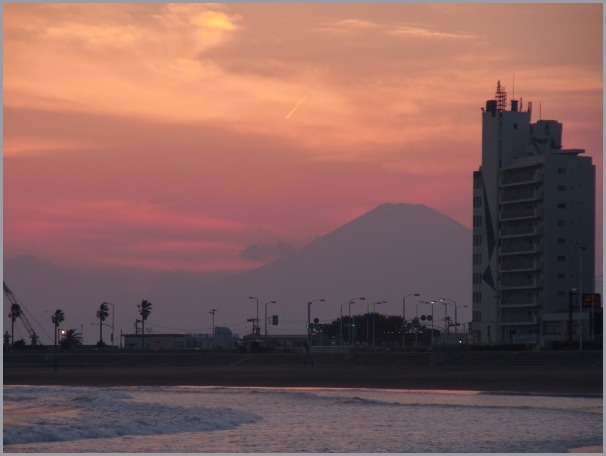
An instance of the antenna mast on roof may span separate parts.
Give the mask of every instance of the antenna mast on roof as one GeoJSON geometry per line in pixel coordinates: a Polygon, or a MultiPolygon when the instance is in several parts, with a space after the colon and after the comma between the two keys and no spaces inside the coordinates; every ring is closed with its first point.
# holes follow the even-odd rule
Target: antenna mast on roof
{"type": "Polygon", "coordinates": [[[504,86],[502,88],[499,80],[497,83],[497,88],[495,97],[497,104],[497,111],[504,111],[506,110],[507,100],[507,94],[504,90],[504,86]]]}

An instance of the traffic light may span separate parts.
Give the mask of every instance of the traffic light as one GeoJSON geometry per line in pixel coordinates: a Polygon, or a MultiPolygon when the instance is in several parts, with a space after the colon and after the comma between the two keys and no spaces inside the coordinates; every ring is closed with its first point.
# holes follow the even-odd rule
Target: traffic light
{"type": "Polygon", "coordinates": [[[278,317],[277,315],[273,315],[272,318],[272,325],[278,325],[278,317]]]}
{"type": "Polygon", "coordinates": [[[306,322],[306,328],[308,329],[312,327],[312,324],[308,322],[307,324],[306,322]]]}

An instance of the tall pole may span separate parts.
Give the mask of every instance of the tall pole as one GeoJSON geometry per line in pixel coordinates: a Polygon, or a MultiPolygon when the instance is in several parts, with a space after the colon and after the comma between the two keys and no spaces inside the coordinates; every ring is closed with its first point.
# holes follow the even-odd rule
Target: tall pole
{"type": "Polygon", "coordinates": [[[272,303],[276,303],[276,301],[269,301],[265,303],[264,308],[265,306],[264,323],[264,335],[266,339],[268,335],[267,330],[267,308],[268,304],[272,303]]]}
{"type": "Polygon", "coordinates": [[[402,347],[404,347],[405,343],[405,337],[406,321],[405,317],[406,303],[406,298],[410,296],[420,296],[420,294],[418,293],[411,293],[413,294],[408,294],[403,297],[403,303],[402,310],[403,308],[402,315],[402,343],[402,347]]]}
{"type": "Polygon", "coordinates": [[[253,296],[250,296],[249,299],[254,299],[256,302],[256,318],[254,322],[253,323],[253,332],[256,336],[257,335],[259,331],[259,325],[258,327],[259,319],[259,299],[253,296]]]}
{"type": "Polygon", "coordinates": [[[430,345],[431,343],[431,348],[433,351],[434,335],[434,306],[433,308],[434,301],[431,301],[432,316],[431,323],[431,340],[430,345]]]}
{"type": "Polygon", "coordinates": [[[111,336],[112,348],[114,345],[114,334],[115,328],[114,330],[115,320],[115,305],[110,302],[107,303],[112,306],[112,331],[111,336]]]}
{"type": "Polygon", "coordinates": [[[216,344],[215,327],[215,314],[217,310],[213,308],[209,312],[212,316],[212,326],[213,344],[213,348],[216,348],[216,344]]]}
{"type": "Polygon", "coordinates": [[[349,344],[352,345],[353,341],[353,336],[352,338],[353,330],[353,323],[351,315],[351,305],[355,303],[355,301],[351,301],[347,304],[349,304],[349,344]]]}
{"type": "MultiPolygon", "coordinates": [[[[341,304],[340,309],[340,345],[342,345],[344,341],[343,336],[343,316],[342,309],[343,311],[343,306],[349,304],[349,324],[351,325],[351,304],[352,304],[357,300],[363,301],[367,298],[365,297],[356,297],[358,298],[353,298],[350,300],[341,304]]],[[[350,334],[351,332],[351,326],[350,327],[350,334]]]]}
{"type": "Polygon", "coordinates": [[[307,332],[308,346],[311,346],[312,342],[311,333],[311,305],[315,302],[323,302],[326,300],[324,299],[317,299],[307,303],[307,332]]]}
{"type": "MultiPolygon", "coordinates": [[[[449,301],[454,305],[455,311],[454,316],[455,334],[458,333],[457,328],[458,327],[457,322],[457,303],[455,300],[448,298],[440,298],[440,301],[446,306],[447,303],[444,301],[449,301]]],[[[450,332],[448,331],[447,331],[448,333],[450,332]]]]}
{"type": "Polygon", "coordinates": [[[417,326],[415,329],[415,349],[417,349],[418,345],[418,321],[418,305],[421,304],[426,303],[423,301],[418,301],[415,307],[415,318],[417,322],[417,326]]]}

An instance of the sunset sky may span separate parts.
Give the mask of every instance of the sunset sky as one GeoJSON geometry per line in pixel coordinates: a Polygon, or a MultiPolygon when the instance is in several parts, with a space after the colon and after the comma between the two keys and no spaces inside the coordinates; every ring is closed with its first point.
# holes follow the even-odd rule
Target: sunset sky
{"type": "Polygon", "coordinates": [[[66,267],[125,267],[195,271],[234,271],[254,268],[292,246],[299,247],[385,202],[423,203],[471,227],[471,175],[480,166],[481,108],[493,96],[499,79],[510,97],[533,102],[533,118],[554,119],[564,123],[564,148],[585,148],[598,169],[598,237],[602,232],[602,4],[258,4],[4,4],[4,256],[30,254],[66,267]]]}

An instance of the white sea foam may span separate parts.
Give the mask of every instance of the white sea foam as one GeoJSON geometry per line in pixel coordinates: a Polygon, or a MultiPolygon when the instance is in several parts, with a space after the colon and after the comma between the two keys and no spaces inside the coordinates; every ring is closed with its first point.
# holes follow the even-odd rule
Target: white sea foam
{"type": "Polygon", "coordinates": [[[81,388],[8,386],[4,388],[4,450],[12,452],[98,452],[100,447],[107,452],[178,452],[185,453],[278,452],[397,453],[564,452],[572,448],[602,444],[602,398],[585,398],[493,395],[487,394],[349,389],[166,387],[81,388]]]}
{"type": "Polygon", "coordinates": [[[229,408],[212,408],[193,405],[170,405],[160,402],[154,402],[152,397],[144,401],[137,400],[129,392],[112,389],[41,387],[4,387],[4,445],[39,442],[67,441],[84,439],[107,438],[131,435],[149,435],[207,431],[230,429],[239,425],[256,421],[260,416],[250,412],[233,410],[229,408]]]}

